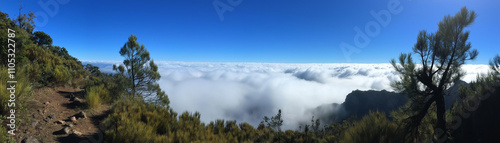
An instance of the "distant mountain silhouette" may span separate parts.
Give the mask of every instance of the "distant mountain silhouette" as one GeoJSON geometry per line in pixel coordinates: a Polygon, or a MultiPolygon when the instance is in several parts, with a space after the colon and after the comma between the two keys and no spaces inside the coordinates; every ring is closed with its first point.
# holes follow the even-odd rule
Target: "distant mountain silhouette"
{"type": "MultiPolygon", "coordinates": [[[[358,120],[359,119],[366,115],[371,111],[377,111],[384,112],[388,115],[392,111],[406,104],[409,98],[405,95],[400,93],[391,92],[384,90],[380,91],[376,91],[372,90],[366,91],[355,90],[347,95],[345,101],[341,104],[336,103],[321,105],[312,110],[313,115],[319,119],[324,124],[330,124],[344,120],[352,116],[356,116],[358,120]]],[[[461,85],[469,86],[466,82],[462,81],[458,81],[446,91],[445,100],[445,105],[446,109],[450,109],[455,101],[459,99],[458,94],[458,90],[461,85]]]]}
{"type": "Polygon", "coordinates": [[[398,108],[406,104],[408,100],[407,96],[398,93],[386,91],[385,90],[381,91],[372,91],[374,90],[366,91],[362,91],[356,90],[349,94],[346,98],[345,102],[342,104],[347,112],[349,112],[349,116],[356,116],[360,119],[365,115],[369,113],[369,111],[377,111],[388,113],[393,110],[398,108]]]}
{"type": "Polygon", "coordinates": [[[366,91],[355,90],[347,95],[345,101],[341,104],[335,103],[322,105],[317,107],[312,111],[315,116],[324,124],[330,124],[344,120],[352,116],[357,116],[358,119],[360,119],[371,111],[378,111],[387,113],[404,105],[408,100],[406,96],[402,94],[391,92],[384,90],[380,91],[376,91],[372,90],[366,91]]]}

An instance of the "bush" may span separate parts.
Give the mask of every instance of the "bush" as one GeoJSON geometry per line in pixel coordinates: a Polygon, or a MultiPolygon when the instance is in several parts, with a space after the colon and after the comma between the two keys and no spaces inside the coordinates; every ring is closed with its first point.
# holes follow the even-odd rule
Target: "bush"
{"type": "Polygon", "coordinates": [[[344,135],[340,142],[356,143],[381,142],[404,142],[399,134],[397,124],[387,119],[385,113],[375,112],[371,112],[361,120],[355,123],[354,123],[353,127],[347,129],[344,133],[344,135]]]}
{"type": "Polygon", "coordinates": [[[26,56],[30,62],[24,64],[28,66],[29,75],[31,82],[33,82],[36,87],[50,86],[55,85],[62,85],[70,83],[71,80],[79,79],[83,75],[85,75],[85,71],[81,62],[71,56],[67,55],[67,52],[62,52],[66,54],[60,54],[51,50],[50,47],[42,47],[32,44],[27,50],[26,56]]]}
{"type": "Polygon", "coordinates": [[[100,76],[90,75],[87,80],[83,81],[85,82],[82,87],[88,91],[93,87],[101,87],[104,89],[106,89],[108,94],[101,95],[102,103],[106,103],[110,104],[115,101],[120,97],[123,96],[128,95],[127,89],[126,89],[128,81],[121,75],[117,74],[111,75],[113,74],[101,74],[100,76]]]}
{"type": "MultiPolygon", "coordinates": [[[[17,109],[23,108],[23,99],[28,95],[32,93],[32,88],[26,76],[25,77],[25,72],[24,68],[18,68],[21,70],[16,71],[16,76],[14,80],[18,81],[15,85],[15,93],[16,105],[15,105],[17,109]]],[[[2,115],[6,115],[6,114],[9,110],[8,104],[10,97],[9,91],[7,91],[7,85],[8,87],[7,81],[11,80],[13,80],[9,78],[9,74],[7,72],[7,68],[3,67],[0,67],[0,79],[0,108],[0,112],[2,115]]]]}
{"type": "Polygon", "coordinates": [[[71,76],[67,68],[61,65],[57,65],[54,70],[54,77],[57,83],[67,83],[71,78],[71,76]]]}
{"type": "Polygon", "coordinates": [[[123,98],[116,102],[112,109],[112,113],[103,122],[106,128],[105,133],[107,142],[174,142],[174,136],[181,136],[181,132],[175,133],[177,120],[176,119],[177,114],[172,109],[160,107],[150,103],[146,103],[142,100],[135,99],[131,98],[123,98]]]}
{"type": "Polygon", "coordinates": [[[106,98],[110,96],[109,95],[108,90],[103,86],[105,85],[101,85],[99,86],[94,86],[90,88],[87,92],[86,96],[85,96],[87,103],[90,108],[96,108],[100,106],[102,102],[101,103],[102,98],[106,98]]]}
{"type": "MultiPolygon", "coordinates": [[[[9,137],[10,136],[7,136],[11,134],[8,134],[6,128],[2,125],[0,125],[0,142],[4,142],[4,143],[8,141],[9,137]]],[[[4,122],[1,122],[3,120],[0,120],[0,122],[2,123],[4,122]]]]}

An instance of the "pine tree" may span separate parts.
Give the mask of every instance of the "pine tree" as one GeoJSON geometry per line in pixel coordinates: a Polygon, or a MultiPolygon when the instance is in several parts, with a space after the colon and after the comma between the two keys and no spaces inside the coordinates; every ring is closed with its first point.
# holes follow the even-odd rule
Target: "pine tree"
{"type": "Polygon", "coordinates": [[[35,31],[32,36],[32,40],[39,45],[49,46],[52,45],[53,42],[51,36],[47,34],[42,31],[35,31]]]}
{"type": "Polygon", "coordinates": [[[121,56],[125,57],[123,64],[118,66],[114,65],[113,70],[117,71],[121,74],[128,78],[130,82],[129,88],[131,92],[132,96],[142,96],[149,99],[149,100],[161,103],[168,106],[169,101],[167,96],[164,91],[162,91],[157,82],[161,77],[158,71],[158,67],[150,57],[150,55],[144,45],[140,45],[137,41],[137,37],[135,35],[131,35],[128,40],[124,45],[119,52],[121,56]]]}
{"type": "Polygon", "coordinates": [[[497,54],[491,62],[490,60],[490,67],[493,71],[493,73],[497,78],[497,80],[500,80],[500,56],[498,55],[497,54]]]}
{"type": "Polygon", "coordinates": [[[279,109],[278,112],[279,113],[275,115],[270,118],[266,116],[265,115],[263,119],[264,121],[260,123],[267,123],[267,127],[269,127],[277,131],[281,131],[281,127],[283,123],[283,120],[281,114],[281,109],[279,109]]]}
{"type": "Polygon", "coordinates": [[[415,53],[420,61],[418,67],[414,62],[412,58],[412,54],[401,54],[399,60],[400,64],[396,64],[394,59],[391,60],[392,65],[400,75],[401,80],[393,84],[396,90],[402,91],[409,96],[411,103],[410,107],[413,115],[408,118],[407,126],[408,132],[415,132],[422,120],[428,112],[429,107],[434,103],[436,104],[437,122],[434,131],[438,140],[442,141],[447,139],[446,134],[445,104],[444,99],[445,90],[454,82],[460,79],[465,74],[461,71],[461,67],[466,61],[475,59],[478,54],[477,50],[471,50],[471,43],[467,41],[469,36],[469,31],[465,31],[465,28],[472,24],[476,17],[475,11],[468,11],[464,6],[461,11],[454,16],[445,16],[443,20],[438,24],[439,28],[436,33],[428,33],[422,30],[417,37],[417,42],[413,48],[413,53],[415,53]]]}

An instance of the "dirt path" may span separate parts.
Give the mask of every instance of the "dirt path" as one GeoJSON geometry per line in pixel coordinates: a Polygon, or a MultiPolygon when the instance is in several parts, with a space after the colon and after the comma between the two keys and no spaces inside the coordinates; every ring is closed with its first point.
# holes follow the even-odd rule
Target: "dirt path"
{"type": "Polygon", "coordinates": [[[34,94],[32,96],[25,104],[25,110],[20,112],[20,117],[21,123],[18,129],[16,137],[18,142],[32,138],[44,143],[57,142],[71,143],[86,142],[100,142],[103,138],[103,132],[98,128],[101,122],[108,113],[110,106],[108,105],[104,105],[97,109],[92,110],[85,107],[84,102],[84,92],[81,90],[73,90],[72,88],[64,87],[48,88],[36,89],[34,94]],[[85,118],[79,114],[83,111],[87,117],[85,118]],[[73,116],[78,117],[76,121],[70,120],[73,116]],[[73,97],[77,97],[76,101],[69,101],[73,97]]]}

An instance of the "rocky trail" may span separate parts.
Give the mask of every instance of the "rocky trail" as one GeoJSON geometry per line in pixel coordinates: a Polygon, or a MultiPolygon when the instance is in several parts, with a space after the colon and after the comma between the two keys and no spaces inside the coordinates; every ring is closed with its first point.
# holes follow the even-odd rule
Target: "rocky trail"
{"type": "Polygon", "coordinates": [[[85,104],[84,95],[84,91],[66,87],[44,87],[46,88],[35,89],[34,92],[24,105],[24,110],[21,110],[18,116],[22,123],[17,127],[16,136],[16,141],[24,143],[35,143],[39,142],[48,143],[56,142],[67,143],[72,143],[87,142],[91,143],[98,142],[102,142],[104,136],[103,131],[99,129],[102,121],[105,118],[109,111],[110,107],[109,105],[103,105],[97,109],[88,109],[85,104]]]}

